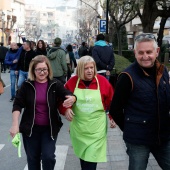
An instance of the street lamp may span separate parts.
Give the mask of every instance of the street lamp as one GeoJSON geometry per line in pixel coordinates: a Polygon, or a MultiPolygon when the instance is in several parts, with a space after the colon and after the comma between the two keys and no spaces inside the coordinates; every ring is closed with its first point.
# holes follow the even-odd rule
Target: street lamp
{"type": "Polygon", "coordinates": [[[5,13],[3,11],[1,15],[2,29],[1,42],[2,43],[4,43],[4,27],[5,13]]]}

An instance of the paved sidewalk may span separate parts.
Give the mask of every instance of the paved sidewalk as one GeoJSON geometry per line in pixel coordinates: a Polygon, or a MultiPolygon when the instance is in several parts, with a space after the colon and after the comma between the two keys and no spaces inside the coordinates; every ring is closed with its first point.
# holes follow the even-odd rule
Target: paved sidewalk
{"type": "MultiPolygon", "coordinates": [[[[106,163],[99,163],[97,169],[98,170],[128,170],[128,156],[126,153],[126,147],[124,142],[122,139],[122,133],[121,131],[118,127],[113,129],[109,128],[108,129],[108,154],[107,152],[108,162],[106,163]]],[[[149,161],[148,165],[147,170],[161,170],[161,168],[160,168],[152,155],[150,155],[149,161]]]]}

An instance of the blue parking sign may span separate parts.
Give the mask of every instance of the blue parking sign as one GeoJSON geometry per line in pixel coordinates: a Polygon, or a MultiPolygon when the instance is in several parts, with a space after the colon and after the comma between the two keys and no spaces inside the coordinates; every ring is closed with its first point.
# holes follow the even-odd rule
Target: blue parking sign
{"type": "Polygon", "coordinates": [[[106,20],[100,20],[100,24],[99,28],[100,32],[106,32],[106,20]]]}

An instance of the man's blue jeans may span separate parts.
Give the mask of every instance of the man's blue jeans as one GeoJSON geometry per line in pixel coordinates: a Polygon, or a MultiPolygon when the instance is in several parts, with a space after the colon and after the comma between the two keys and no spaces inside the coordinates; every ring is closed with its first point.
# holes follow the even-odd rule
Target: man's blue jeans
{"type": "Polygon", "coordinates": [[[27,81],[28,76],[28,72],[25,72],[20,70],[19,73],[18,84],[18,88],[20,88],[22,84],[26,79],[27,81]]]}
{"type": "Polygon", "coordinates": [[[15,74],[15,70],[10,70],[10,74],[11,88],[11,98],[14,98],[16,93],[16,87],[17,75],[15,74]]]}
{"type": "Polygon", "coordinates": [[[43,170],[54,170],[55,162],[56,164],[55,155],[55,151],[56,147],[55,146],[57,138],[57,137],[53,140],[51,137],[50,127],[48,126],[40,126],[36,125],[33,127],[33,131],[31,137],[26,136],[28,135],[23,134],[23,140],[25,151],[27,156],[28,168],[30,170],[41,170],[41,165],[40,163],[42,159],[42,164],[43,170]]]}
{"type": "Polygon", "coordinates": [[[147,145],[139,145],[131,144],[126,142],[127,149],[127,153],[129,156],[129,170],[146,170],[148,162],[150,152],[151,153],[152,153],[159,165],[163,170],[170,170],[170,141],[163,143],[160,145],[155,145],[151,146],[147,145]]]}

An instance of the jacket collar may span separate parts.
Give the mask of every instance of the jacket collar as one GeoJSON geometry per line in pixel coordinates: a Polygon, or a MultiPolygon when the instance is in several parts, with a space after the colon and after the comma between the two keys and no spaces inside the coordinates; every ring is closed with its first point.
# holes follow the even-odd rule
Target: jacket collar
{"type": "MultiPolygon", "coordinates": [[[[164,67],[166,67],[162,64],[156,59],[155,63],[156,69],[156,85],[158,86],[159,83],[164,71],[164,67]]],[[[139,66],[142,70],[145,76],[149,76],[147,72],[145,71],[143,71],[145,70],[141,67],[140,66],[137,62],[136,60],[136,62],[139,66]]]]}

